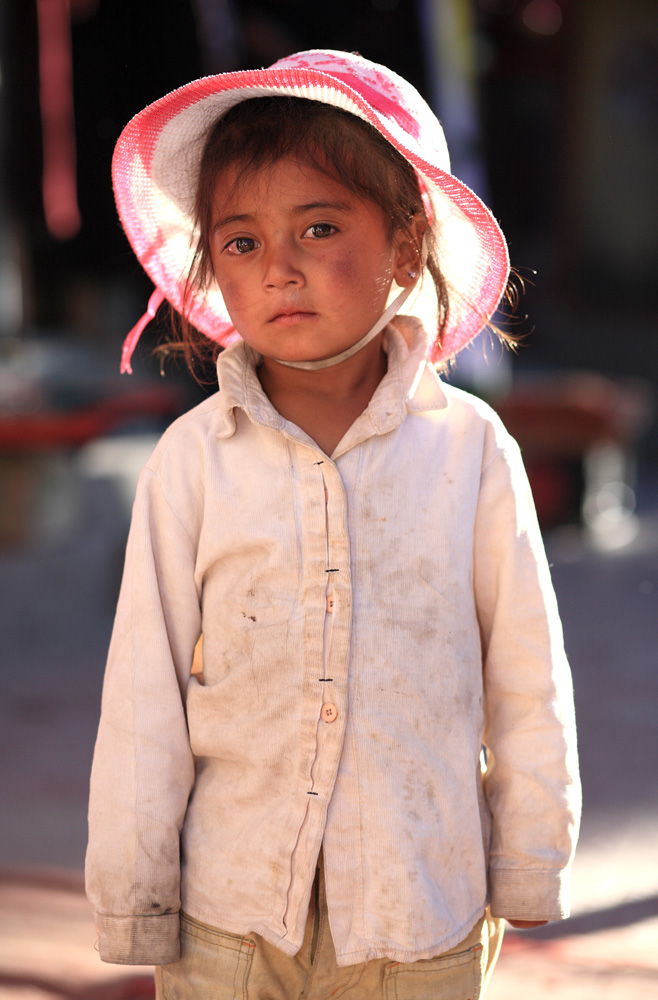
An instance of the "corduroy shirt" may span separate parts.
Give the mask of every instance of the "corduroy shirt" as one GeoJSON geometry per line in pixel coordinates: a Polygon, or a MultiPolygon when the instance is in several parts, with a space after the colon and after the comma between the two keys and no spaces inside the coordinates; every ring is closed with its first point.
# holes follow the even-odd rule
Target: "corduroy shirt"
{"type": "Polygon", "coordinates": [[[232,934],[258,933],[291,956],[301,947],[318,852],[323,845],[329,918],[339,966],[385,957],[406,962],[435,956],[460,942],[491,902],[493,914],[518,919],[557,919],[568,913],[568,872],[578,828],[580,802],[571,681],[554,594],[519,449],[486,403],[441,382],[427,360],[427,335],[414,320],[399,318],[387,330],[388,370],[367,407],[329,457],[303,431],[280,416],[260,388],[253,351],[241,343],[220,354],[218,392],[170,426],[140,476],[107,670],[91,786],[87,889],[99,925],[101,959],[126,964],[164,964],[179,955],[179,910],[232,934]],[[203,676],[191,675],[192,651],[203,633],[203,676]]]}

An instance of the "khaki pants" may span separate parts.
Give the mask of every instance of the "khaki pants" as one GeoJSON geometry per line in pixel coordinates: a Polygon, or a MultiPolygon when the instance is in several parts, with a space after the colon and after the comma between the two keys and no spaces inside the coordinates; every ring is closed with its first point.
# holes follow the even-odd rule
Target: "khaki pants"
{"type": "Polygon", "coordinates": [[[482,998],[502,942],[502,922],[486,914],[459,945],[437,957],[412,963],[401,963],[383,959],[341,968],[337,967],[328,921],[323,873],[320,866],[313,891],[303,945],[297,956],[289,957],[254,933],[243,937],[225,933],[184,915],[181,919],[181,958],[177,963],[156,968],[156,1000],[326,1000],[345,997],[351,1000],[478,1000],[482,998]]]}

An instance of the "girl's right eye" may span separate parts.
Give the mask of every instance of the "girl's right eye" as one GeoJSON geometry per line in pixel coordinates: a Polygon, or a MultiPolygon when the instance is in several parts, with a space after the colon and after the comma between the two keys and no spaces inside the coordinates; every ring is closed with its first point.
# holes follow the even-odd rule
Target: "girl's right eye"
{"type": "Polygon", "coordinates": [[[229,242],[224,248],[224,251],[236,255],[244,255],[249,253],[258,248],[260,245],[255,239],[248,237],[237,237],[229,242]]]}

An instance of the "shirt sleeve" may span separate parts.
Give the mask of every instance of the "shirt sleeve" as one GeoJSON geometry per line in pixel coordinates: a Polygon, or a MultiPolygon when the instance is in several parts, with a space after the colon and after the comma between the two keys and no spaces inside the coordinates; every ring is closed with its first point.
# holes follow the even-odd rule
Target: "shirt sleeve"
{"type": "Polygon", "coordinates": [[[104,681],[101,718],[92,767],[89,813],[89,838],[86,862],[86,887],[100,935],[100,959],[119,964],[166,964],[179,958],[180,856],[179,836],[195,775],[185,716],[184,698],[195,645],[201,630],[199,595],[195,583],[195,545],[165,497],[157,475],[147,467],[140,476],[127,547],[125,568],[104,681]]]}
{"type": "Polygon", "coordinates": [[[528,482],[517,444],[506,434],[502,446],[483,471],[475,534],[474,585],[483,646],[487,765],[483,786],[492,816],[489,871],[492,914],[510,919],[549,920],[569,916],[569,872],[578,832],[581,801],[571,674],[565,653],[558,609],[528,482]]]}

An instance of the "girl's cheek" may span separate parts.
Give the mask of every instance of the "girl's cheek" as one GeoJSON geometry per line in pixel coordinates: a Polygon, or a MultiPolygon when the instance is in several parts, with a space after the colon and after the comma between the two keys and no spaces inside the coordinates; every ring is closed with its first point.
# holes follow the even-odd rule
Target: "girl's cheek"
{"type": "Polygon", "coordinates": [[[226,308],[235,326],[240,329],[241,325],[248,323],[255,317],[259,315],[262,309],[262,299],[254,292],[256,291],[250,283],[228,281],[223,284],[219,283],[226,308]]]}
{"type": "Polygon", "coordinates": [[[232,305],[239,308],[242,303],[248,299],[249,292],[248,287],[245,282],[227,278],[221,272],[216,275],[219,287],[228,308],[232,305]]]}
{"type": "Polygon", "coordinates": [[[377,285],[389,282],[393,275],[388,256],[384,254],[376,254],[365,248],[362,254],[351,251],[346,251],[331,261],[327,266],[333,281],[345,288],[361,288],[364,282],[370,286],[374,277],[377,285]]]}
{"type": "Polygon", "coordinates": [[[328,262],[327,269],[333,281],[343,286],[350,286],[357,283],[358,279],[358,266],[357,261],[354,255],[350,253],[345,253],[328,262]]]}

